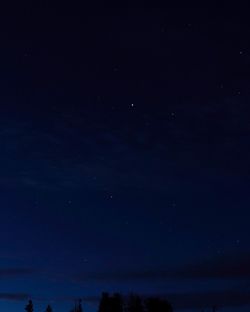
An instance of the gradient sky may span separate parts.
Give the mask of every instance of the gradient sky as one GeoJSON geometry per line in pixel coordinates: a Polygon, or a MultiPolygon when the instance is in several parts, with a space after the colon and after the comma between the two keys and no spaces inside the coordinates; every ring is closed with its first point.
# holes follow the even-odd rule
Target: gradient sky
{"type": "Polygon", "coordinates": [[[29,297],[34,300],[36,311],[43,311],[49,302],[56,311],[69,311],[75,298],[82,297],[85,311],[95,312],[99,295],[103,291],[137,292],[143,296],[155,294],[169,298],[176,310],[210,309],[215,304],[224,311],[247,311],[250,307],[249,185],[250,133],[249,83],[250,75],[250,23],[246,8],[212,7],[189,7],[180,2],[177,6],[106,7],[96,3],[91,6],[76,6],[72,4],[53,6],[45,1],[41,5],[25,7],[21,4],[1,12],[0,27],[1,44],[0,55],[0,208],[0,310],[13,312],[22,311],[29,297]]]}

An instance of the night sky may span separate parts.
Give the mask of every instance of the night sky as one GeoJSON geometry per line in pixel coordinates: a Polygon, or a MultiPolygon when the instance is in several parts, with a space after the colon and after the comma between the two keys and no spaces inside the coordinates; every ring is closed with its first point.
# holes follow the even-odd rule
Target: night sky
{"type": "Polygon", "coordinates": [[[0,310],[13,312],[22,311],[28,299],[33,298],[36,311],[43,311],[49,302],[56,311],[68,312],[76,298],[83,298],[83,306],[86,312],[95,312],[101,291],[137,292],[143,296],[158,295],[168,298],[176,310],[209,310],[214,304],[224,311],[248,311],[250,307],[250,199],[249,194],[250,174],[250,22],[247,8],[213,7],[196,7],[179,2],[177,6],[107,6],[96,3],[87,6],[68,4],[53,5],[45,1],[40,5],[15,5],[0,12],[0,230],[0,310]]]}

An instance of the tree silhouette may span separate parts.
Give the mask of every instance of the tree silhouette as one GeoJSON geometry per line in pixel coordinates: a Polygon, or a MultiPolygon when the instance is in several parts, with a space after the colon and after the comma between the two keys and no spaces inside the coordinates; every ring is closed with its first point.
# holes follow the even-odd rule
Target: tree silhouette
{"type": "Polygon", "coordinates": [[[111,297],[112,307],[112,312],[123,312],[123,299],[121,295],[122,294],[116,293],[111,297]]]}
{"type": "Polygon", "coordinates": [[[156,297],[150,297],[143,301],[139,296],[134,294],[130,295],[126,301],[126,305],[125,306],[123,298],[120,293],[116,293],[111,296],[107,293],[103,293],[100,302],[98,312],[173,312],[171,304],[166,300],[161,299],[156,297]]]}
{"type": "Polygon", "coordinates": [[[53,311],[51,306],[49,304],[46,309],[46,312],[52,312],[53,311]]]}
{"type": "Polygon", "coordinates": [[[78,304],[77,310],[78,308],[77,312],[83,312],[82,304],[82,300],[80,298],[78,304]]]}
{"type": "Polygon", "coordinates": [[[110,303],[111,297],[110,299],[109,293],[105,292],[103,292],[101,297],[99,305],[98,312],[109,312],[111,311],[110,307],[110,303]]]}
{"type": "Polygon", "coordinates": [[[172,312],[173,310],[173,309],[170,303],[166,300],[161,299],[156,297],[150,297],[152,298],[148,298],[145,302],[146,310],[146,312],[172,312]]]}
{"type": "Polygon", "coordinates": [[[127,308],[127,312],[144,312],[144,309],[143,304],[141,299],[138,295],[132,294],[131,294],[128,299],[127,308]]]}
{"type": "Polygon", "coordinates": [[[215,304],[212,308],[212,312],[217,312],[218,310],[218,308],[215,304]]]}
{"type": "Polygon", "coordinates": [[[109,293],[104,292],[102,295],[99,306],[98,311],[99,312],[123,312],[123,299],[121,295],[122,294],[116,293],[112,296],[109,295],[109,293]]]}
{"type": "MultiPolygon", "coordinates": [[[[142,300],[141,297],[135,294],[132,294],[124,300],[123,296],[119,293],[115,293],[111,295],[107,292],[103,292],[100,300],[99,305],[98,312],[173,312],[171,304],[166,300],[161,299],[157,297],[150,297],[146,300],[142,300]]],[[[69,312],[83,312],[82,304],[82,300],[80,299],[75,302],[75,307],[69,312]]],[[[25,312],[33,312],[34,310],[33,303],[30,299],[25,307],[25,312]]],[[[44,312],[53,312],[52,308],[49,304],[44,312]]],[[[213,307],[212,312],[216,312],[216,307],[213,307]]]]}
{"type": "Polygon", "coordinates": [[[80,299],[79,298],[78,302],[75,303],[75,307],[69,312],[83,312],[82,304],[82,300],[80,299]]]}
{"type": "Polygon", "coordinates": [[[33,312],[34,311],[33,304],[32,300],[29,300],[29,301],[25,308],[25,311],[29,312],[33,312]]]}

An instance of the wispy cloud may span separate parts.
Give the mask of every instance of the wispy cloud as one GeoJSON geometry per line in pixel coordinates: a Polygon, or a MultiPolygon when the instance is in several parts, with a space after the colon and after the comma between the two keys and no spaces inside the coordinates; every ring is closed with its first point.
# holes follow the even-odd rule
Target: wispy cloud
{"type": "Polygon", "coordinates": [[[181,269],[174,271],[172,274],[177,277],[192,278],[214,278],[229,279],[233,279],[250,278],[250,265],[249,267],[250,259],[250,253],[238,253],[236,254],[226,254],[217,258],[215,258],[181,269]]]}
{"type": "Polygon", "coordinates": [[[167,298],[173,305],[175,309],[199,309],[212,308],[212,306],[223,307],[230,307],[237,306],[250,305],[250,292],[242,292],[237,290],[235,291],[226,291],[210,292],[206,292],[178,293],[172,294],[170,293],[163,296],[167,298]]]}
{"type": "Polygon", "coordinates": [[[35,271],[35,270],[28,268],[0,268],[0,278],[4,278],[15,277],[31,275],[36,272],[35,271]]]}
{"type": "Polygon", "coordinates": [[[17,301],[21,301],[26,300],[31,297],[30,296],[30,295],[26,293],[0,293],[0,300],[17,301]]]}
{"type": "Polygon", "coordinates": [[[77,279],[82,281],[86,280],[109,281],[125,281],[136,280],[149,281],[167,279],[245,279],[250,277],[250,253],[243,253],[241,254],[229,254],[219,257],[211,259],[208,259],[202,262],[182,267],[164,269],[136,270],[120,270],[105,272],[101,272],[83,273],[78,275],[77,279]]]}

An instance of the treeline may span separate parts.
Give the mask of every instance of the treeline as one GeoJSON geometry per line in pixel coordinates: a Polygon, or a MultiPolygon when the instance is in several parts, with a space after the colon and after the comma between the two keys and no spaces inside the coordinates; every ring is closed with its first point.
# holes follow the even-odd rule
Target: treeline
{"type": "Polygon", "coordinates": [[[103,293],[100,301],[99,306],[98,312],[172,312],[173,310],[171,304],[166,300],[156,297],[150,297],[143,299],[139,296],[135,294],[130,295],[129,297],[125,298],[118,293],[111,295],[107,293],[103,293]]]}
{"type": "MultiPolygon", "coordinates": [[[[106,292],[102,294],[97,312],[172,312],[173,310],[171,304],[167,300],[156,297],[148,297],[145,299],[135,294],[132,294],[127,297],[123,297],[120,293],[115,293],[111,295],[106,292]]],[[[78,300],[70,312],[83,312],[82,300],[78,300]]],[[[29,300],[28,304],[24,307],[26,312],[33,312],[34,308],[32,300],[29,300]]],[[[48,305],[44,312],[53,312],[52,306],[48,305]]]]}
{"type": "MultiPolygon", "coordinates": [[[[82,302],[80,299],[75,305],[73,309],[70,310],[70,312],[83,312],[82,306],[82,302]]],[[[33,312],[34,310],[34,306],[32,300],[29,300],[28,304],[25,307],[25,311],[28,312],[33,312]]],[[[45,308],[45,312],[53,312],[53,310],[51,306],[52,305],[48,305],[46,309],[45,308]]]]}

